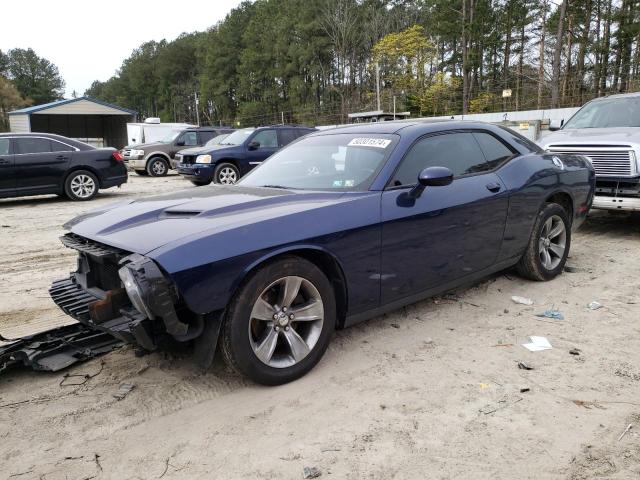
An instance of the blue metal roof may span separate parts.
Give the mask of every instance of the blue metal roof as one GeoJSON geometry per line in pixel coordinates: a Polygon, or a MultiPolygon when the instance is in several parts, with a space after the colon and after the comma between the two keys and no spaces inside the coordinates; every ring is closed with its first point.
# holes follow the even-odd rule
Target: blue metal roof
{"type": "Polygon", "coordinates": [[[128,109],[93,98],[85,96],[77,98],[60,100],[53,102],[29,107],[9,112],[9,115],[30,114],[51,108],[83,100],[89,101],[98,104],[122,111],[124,113],[132,115],[137,115],[138,112],[128,109]]]}

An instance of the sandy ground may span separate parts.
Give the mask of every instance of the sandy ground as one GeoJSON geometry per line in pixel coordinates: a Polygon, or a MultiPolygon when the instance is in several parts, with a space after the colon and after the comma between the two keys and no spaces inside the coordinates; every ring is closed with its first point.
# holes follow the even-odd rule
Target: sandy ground
{"type": "MultiPolygon", "coordinates": [[[[417,304],[336,334],[324,359],[309,375],[289,385],[273,388],[259,387],[228,372],[218,359],[211,372],[201,373],[188,360],[159,353],[137,359],[129,347],[62,372],[50,374],[13,369],[0,375],[0,477],[22,479],[220,478],[227,479],[300,479],[305,467],[316,467],[324,478],[369,479],[479,478],[623,479],[640,477],[640,217],[594,214],[575,236],[569,264],[579,270],[547,283],[528,282],[507,271],[476,286],[417,304]],[[528,335],[547,336],[554,349],[532,353],[521,346],[528,335]],[[555,305],[565,316],[565,320],[542,319],[533,315],[555,305]],[[123,382],[136,386],[122,401],[112,397],[123,382]],[[534,299],[533,307],[513,304],[512,294],[534,299]],[[595,299],[605,306],[592,312],[586,305],[595,299]],[[517,368],[520,360],[535,368],[529,371],[517,368]],[[570,355],[569,350],[579,348],[580,355],[570,355]],[[619,440],[628,425],[633,427],[619,440]]],[[[106,193],[90,204],[77,204],[50,198],[0,200],[0,333],[15,337],[65,321],[46,294],[50,282],[74,269],[74,254],[60,246],[61,224],[76,214],[105,203],[144,194],[187,187],[180,178],[149,179],[134,176],[123,189],[106,193]]]]}

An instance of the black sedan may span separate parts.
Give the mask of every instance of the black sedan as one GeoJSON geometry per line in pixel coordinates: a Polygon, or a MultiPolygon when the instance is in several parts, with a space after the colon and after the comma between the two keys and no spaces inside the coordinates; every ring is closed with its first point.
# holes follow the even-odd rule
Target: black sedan
{"type": "Polygon", "coordinates": [[[571,232],[584,221],[594,196],[595,176],[587,157],[547,154],[516,132],[493,125],[462,122],[423,123],[409,120],[340,128],[311,134],[280,150],[235,185],[208,187],[143,199],[87,213],[68,223],[63,243],[79,252],[78,271],[51,286],[51,296],[61,309],[86,325],[153,351],[169,341],[193,342],[199,359],[212,359],[217,343],[231,366],[260,383],[277,384],[293,380],[311,369],[323,355],[334,329],[347,326],[515,266],[524,277],[540,281],[551,280],[562,272],[571,245],[571,232]]]}
{"type": "Polygon", "coordinates": [[[127,171],[120,153],[112,148],[97,148],[75,140],[54,134],[37,133],[19,134],[8,133],[0,135],[0,198],[48,194],[55,194],[79,201],[90,200],[97,194],[99,190],[119,186],[127,181],[127,171]]]}

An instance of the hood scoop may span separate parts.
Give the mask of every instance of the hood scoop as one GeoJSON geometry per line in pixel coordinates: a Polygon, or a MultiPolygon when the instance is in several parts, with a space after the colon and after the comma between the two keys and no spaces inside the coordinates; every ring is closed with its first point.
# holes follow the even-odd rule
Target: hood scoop
{"type": "Polygon", "coordinates": [[[166,219],[187,218],[191,218],[196,216],[202,213],[202,211],[186,210],[166,210],[159,215],[159,219],[166,219]]]}

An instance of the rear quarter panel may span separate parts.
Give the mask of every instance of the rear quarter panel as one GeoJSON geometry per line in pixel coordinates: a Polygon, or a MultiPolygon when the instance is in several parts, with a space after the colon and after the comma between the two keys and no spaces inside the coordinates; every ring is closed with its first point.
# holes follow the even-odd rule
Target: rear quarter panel
{"type": "Polygon", "coordinates": [[[502,249],[498,260],[505,260],[513,257],[518,258],[523,254],[529,240],[535,219],[543,204],[552,196],[559,193],[566,193],[572,198],[574,228],[579,226],[585,218],[592,201],[595,187],[595,175],[591,166],[586,158],[574,155],[531,154],[519,157],[509,162],[497,172],[507,187],[509,194],[509,205],[502,249]]]}
{"type": "Polygon", "coordinates": [[[96,174],[101,184],[108,182],[116,182],[120,180],[126,181],[127,177],[127,169],[124,162],[115,160],[113,156],[114,149],[108,148],[98,149],[74,152],[70,168],[71,170],[86,169],[96,174]]]}

